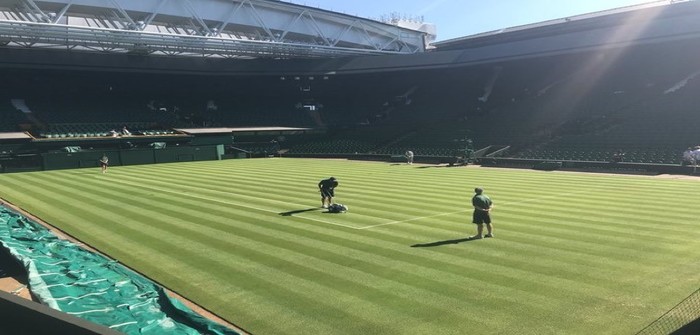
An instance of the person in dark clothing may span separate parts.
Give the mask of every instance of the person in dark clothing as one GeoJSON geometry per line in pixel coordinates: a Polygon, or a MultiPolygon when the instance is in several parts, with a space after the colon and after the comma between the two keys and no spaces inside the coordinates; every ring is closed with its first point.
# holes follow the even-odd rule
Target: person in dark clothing
{"type": "Polygon", "coordinates": [[[334,195],[334,189],[338,186],[338,182],[335,177],[330,177],[319,182],[318,186],[321,193],[322,208],[328,208],[332,204],[334,195]]]}
{"type": "Polygon", "coordinates": [[[489,197],[483,193],[483,189],[478,187],[474,189],[475,193],[472,199],[472,204],[474,208],[473,217],[473,223],[477,225],[477,234],[469,237],[471,239],[480,239],[483,237],[494,237],[491,221],[490,212],[493,207],[493,203],[489,197]],[[483,225],[486,224],[487,230],[487,234],[483,236],[483,225]]]}

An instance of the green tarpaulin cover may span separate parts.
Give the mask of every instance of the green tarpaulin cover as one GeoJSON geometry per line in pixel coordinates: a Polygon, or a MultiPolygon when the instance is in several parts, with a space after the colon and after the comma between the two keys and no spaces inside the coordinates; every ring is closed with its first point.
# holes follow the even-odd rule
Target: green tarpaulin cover
{"type": "Polygon", "coordinates": [[[114,261],[101,255],[82,248],[67,240],[61,239],[43,226],[0,204],[0,243],[14,257],[22,263],[27,272],[31,291],[41,302],[53,308],[111,328],[126,334],[216,334],[221,335],[238,333],[226,327],[202,317],[177,300],[169,297],[160,286],[114,261]]]}

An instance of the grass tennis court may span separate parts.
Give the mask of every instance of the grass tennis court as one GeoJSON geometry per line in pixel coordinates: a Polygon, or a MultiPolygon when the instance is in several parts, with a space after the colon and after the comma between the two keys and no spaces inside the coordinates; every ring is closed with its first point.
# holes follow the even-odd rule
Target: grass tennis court
{"type": "Polygon", "coordinates": [[[114,167],[104,176],[97,168],[0,175],[0,196],[255,334],[634,334],[696,290],[700,279],[700,222],[700,180],[469,167],[454,168],[355,161],[275,158],[114,167]],[[496,238],[464,242],[473,232],[470,200],[475,186],[482,186],[495,203],[493,215],[496,238]],[[349,206],[349,213],[331,214],[321,211],[317,182],[332,175],[340,179],[335,201],[349,206]]]}

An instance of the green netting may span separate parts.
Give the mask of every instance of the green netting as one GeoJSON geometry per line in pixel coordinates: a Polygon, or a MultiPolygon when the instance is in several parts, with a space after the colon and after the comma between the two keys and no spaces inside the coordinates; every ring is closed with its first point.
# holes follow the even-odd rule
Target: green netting
{"type": "Polygon", "coordinates": [[[687,334],[699,334],[700,327],[698,323],[700,319],[700,288],[693,293],[659,318],[639,332],[635,335],[659,335],[672,334],[676,335],[687,334]]]}
{"type": "Polygon", "coordinates": [[[0,205],[0,243],[18,260],[24,265],[29,277],[29,286],[33,294],[43,303],[53,308],[117,330],[126,334],[238,334],[237,332],[202,317],[175,299],[168,297],[162,288],[146,278],[115,262],[101,255],[81,248],[69,241],[59,238],[43,226],[5,207],[0,205]]]}

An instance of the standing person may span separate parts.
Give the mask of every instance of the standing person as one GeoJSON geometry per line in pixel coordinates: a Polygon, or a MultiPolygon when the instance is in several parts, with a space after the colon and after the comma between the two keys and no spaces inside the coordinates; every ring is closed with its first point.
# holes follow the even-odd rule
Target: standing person
{"type": "Polygon", "coordinates": [[[409,165],[413,164],[414,154],[411,150],[409,150],[405,152],[405,156],[409,165]]]}
{"type": "Polygon", "coordinates": [[[334,189],[338,186],[338,182],[335,177],[330,177],[329,179],[325,179],[319,182],[318,186],[321,193],[322,208],[328,208],[332,204],[334,195],[334,189]]]}
{"type": "Polygon", "coordinates": [[[108,166],[109,159],[108,158],[106,154],[102,154],[104,155],[99,159],[99,163],[101,167],[101,171],[103,174],[106,173],[108,166]]]}
{"type": "Polygon", "coordinates": [[[477,234],[468,238],[472,239],[480,239],[483,237],[494,237],[491,221],[490,212],[493,207],[493,203],[489,197],[483,193],[483,189],[478,187],[474,189],[475,194],[472,199],[472,204],[474,208],[473,217],[473,223],[477,225],[477,234]],[[487,230],[487,234],[483,236],[483,225],[486,224],[487,230]]]}

